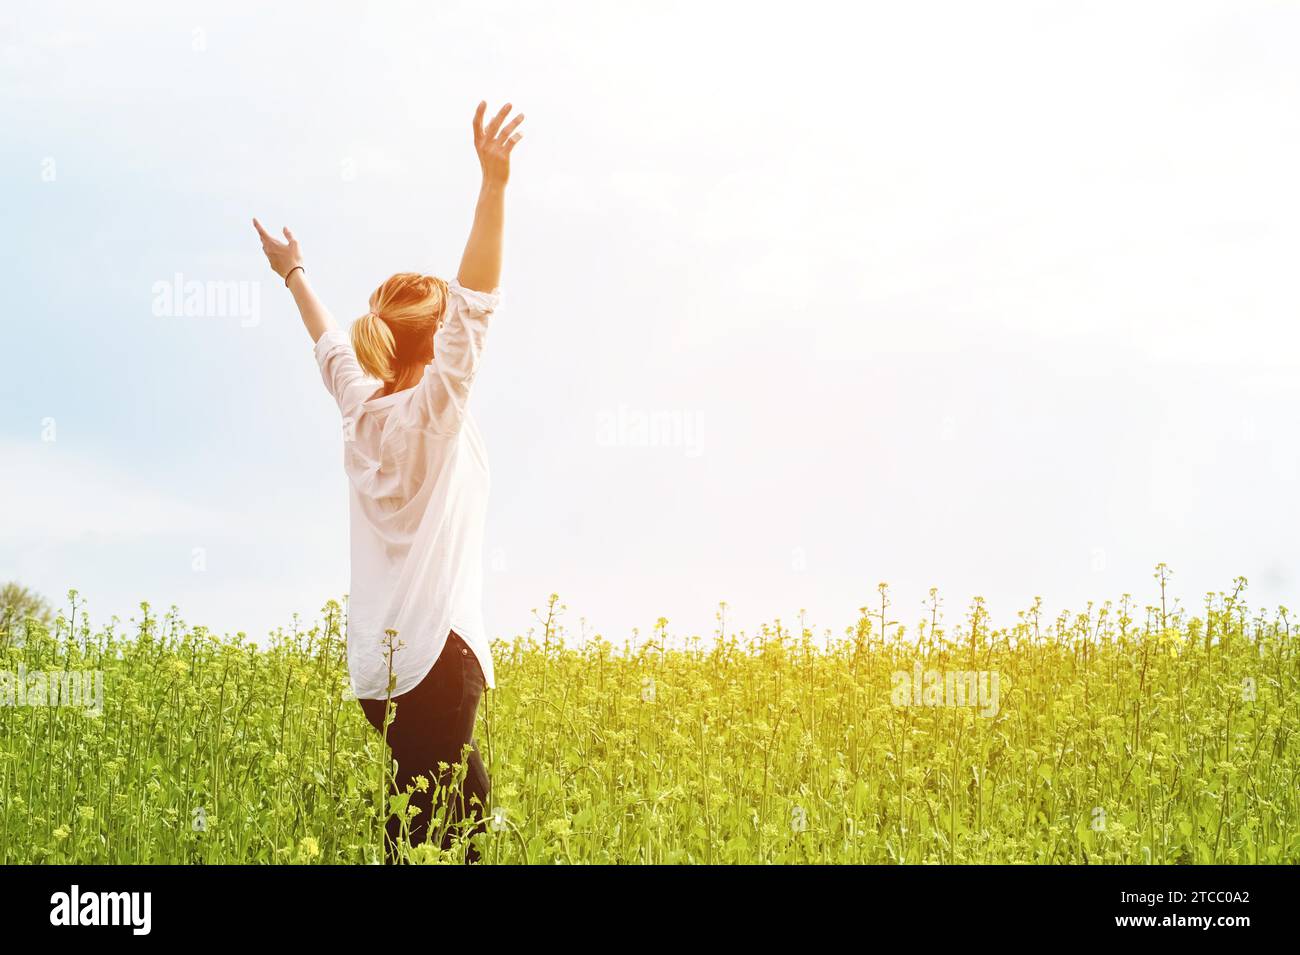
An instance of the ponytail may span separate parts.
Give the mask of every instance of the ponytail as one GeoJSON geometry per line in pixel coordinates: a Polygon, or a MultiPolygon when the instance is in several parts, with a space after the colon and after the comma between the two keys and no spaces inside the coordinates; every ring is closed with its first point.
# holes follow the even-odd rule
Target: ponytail
{"type": "Polygon", "coordinates": [[[396,345],[392,332],[387,324],[372,311],[355,321],[351,329],[351,342],[359,364],[366,374],[381,381],[391,381],[395,374],[396,345]]]}

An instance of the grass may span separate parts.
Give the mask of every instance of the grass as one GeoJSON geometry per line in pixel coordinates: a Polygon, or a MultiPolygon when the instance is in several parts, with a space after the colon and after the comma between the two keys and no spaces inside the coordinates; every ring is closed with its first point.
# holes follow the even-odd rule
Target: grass
{"type": "MultiPolygon", "coordinates": [[[[1296,863],[1300,768],[1297,643],[1284,607],[1266,615],[1247,608],[1240,578],[1231,593],[1210,595],[1195,615],[1167,606],[1164,565],[1157,569],[1162,602],[1137,613],[1130,598],[1045,620],[1039,603],[997,628],[978,598],[958,625],[945,628],[937,595],[913,631],[889,619],[888,591],[838,636],[772,624],[751,635],[729,631],[723,605],[713,637],[670,642],[662,619],[649,639],[617,648],[598,638],[569,647],[555,597],[533,634],[494,645],[498,684],[481,706],[478,739],[494,780],[491,831],[481,837],[484,861],[506,863],[1296,863]],[[972,706],[899,705],[896,673],[996,673],[1000,697],[994,716],[972,706]]],[[[0,672],[103,670],[103,713],[68,707],[0,705],[0,861],[7,863],[366,863],[380,858],[385,762],[377,736],[347,693],[340,605],[328,603],[318,624],[256,646],[243,637],[225,641],[145,606],[129,633],[90,627],[72,594],[70,611],[24,635],[0,634],[0,672]]],[[[413,861],[444,861],[432,846],[423,846],[413,861]]]]}

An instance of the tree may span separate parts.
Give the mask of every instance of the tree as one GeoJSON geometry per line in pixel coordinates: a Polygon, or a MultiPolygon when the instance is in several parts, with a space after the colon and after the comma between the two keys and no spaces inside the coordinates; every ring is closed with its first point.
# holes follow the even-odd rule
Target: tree
{"type": "Polygon", "coordinates": [[[47,601],[38,594],[19,584],[11,581],[0,586],[0,631],[6,642],[13,635],[15,630],[21,630],[29,619],[33,619],[47,626],[52,622],[52,610],[47,601]]]}

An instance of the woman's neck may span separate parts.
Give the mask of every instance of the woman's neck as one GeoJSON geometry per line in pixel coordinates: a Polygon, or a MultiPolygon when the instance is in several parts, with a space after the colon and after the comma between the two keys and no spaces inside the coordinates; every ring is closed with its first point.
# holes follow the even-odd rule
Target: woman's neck
{"type": "Polygon", "coordinates": [[[387,396],[411,388],[421,380],[424,369],[423,365],[410,365],[399,370],[395,378],[391,381],[385,383],[383,395],[387,396]]]}

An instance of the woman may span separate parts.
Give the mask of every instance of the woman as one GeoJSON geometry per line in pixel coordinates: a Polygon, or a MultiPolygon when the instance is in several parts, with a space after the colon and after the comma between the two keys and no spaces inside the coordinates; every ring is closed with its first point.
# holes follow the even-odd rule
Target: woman
{"type": "MultiPolygon", "coordinates": [[[[415,273],[396,273],[371,294],[368,312],[351,325],[350,343],[310,287],[298,242],[287,227],[281,242],[253,219],[272,269],[286,281],[311,337],[324,382],[341,410],[344,426],[344,465],[350,481],[351,582],[347,642],[351,684],[367,718],[383,734],[397,764],[393,792],[414,788],[409,838],[413,846],[426,839],[436,786],[451,791],[450,826],[445,826],[441,846],[450,848],[457,829],[481,832],[490,783],[472,734],[480,696],[495,680],[481,609],[482,543],[489,476],[483,442],[466,406],[492,314],[498,304],[505,188],[522,113],[507,121],[512,105],[506,104],[485,127],[486,103],[479,103],[473,122],[475,144],[482,170],[482,183],[472,228],[456,278],[450,281],[415,273]],[[464,783],[455,788],[451,768],[466,761],[464,783]],[[385,730],[385,711],[390,698],[396,710],[385,730]]],[[[402,827],[398,817],[388,818],[385,858],[395,861],[402,827]]]]}

